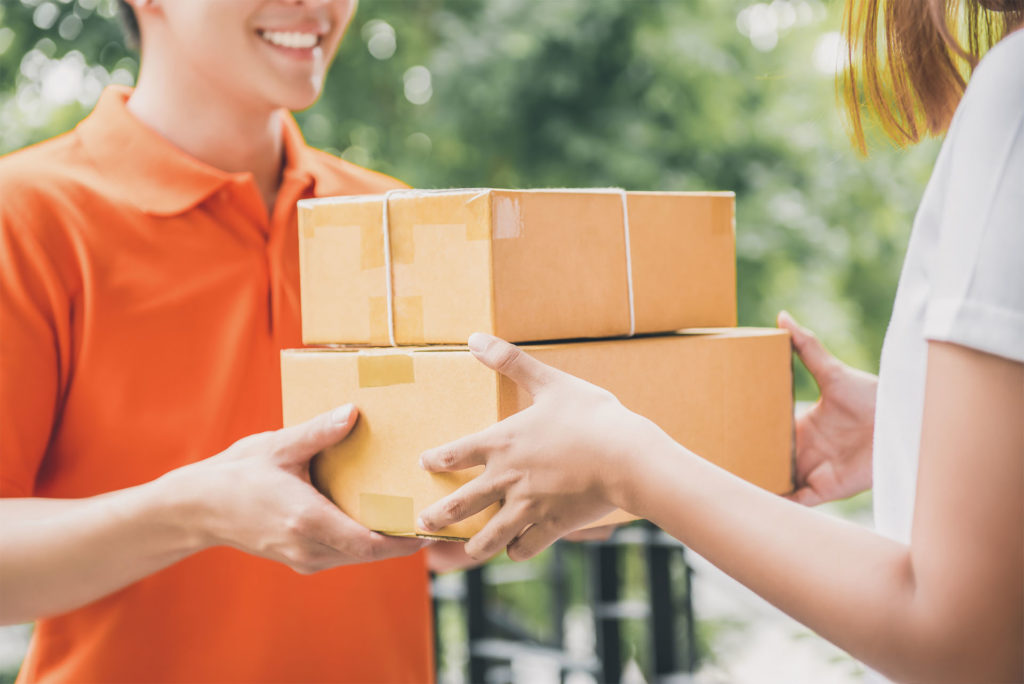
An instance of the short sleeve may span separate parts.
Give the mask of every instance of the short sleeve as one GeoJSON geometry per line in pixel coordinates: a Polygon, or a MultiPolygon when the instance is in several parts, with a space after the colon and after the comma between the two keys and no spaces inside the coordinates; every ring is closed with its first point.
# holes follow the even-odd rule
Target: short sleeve
{"type": "Polygon", "coordinates": [[[59,403],[68,373],[67,359],[70,345],[70,303],[66,283],[53,259],[62,252],[58,232],[42,212],[33,207],[43,203],[26,201],[24,188],[11,188],[0,174],[0,193],[6,198],[0,209],[0,497],[23,497],[33,495],[36,475],[47,449],[59,412],[59,403]]]}
{"type": "Polygon", "coordinates": [[[950,132],[951,152],[938,247],[930,262],[929,281],[932,285],[925,316],[924,331],[926,339],[954,343],[1024,363],[1024,78],[1019,67],[1024,61],[1024,36],[1014,36],[992,50],[976,71],[950,132]]]}

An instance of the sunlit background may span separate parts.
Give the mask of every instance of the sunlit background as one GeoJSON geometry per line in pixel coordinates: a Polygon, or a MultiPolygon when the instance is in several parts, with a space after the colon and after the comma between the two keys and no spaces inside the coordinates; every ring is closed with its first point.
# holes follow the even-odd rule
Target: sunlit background
{"type": "MultiPolygon", "coordinates": [[[[938,148],[934,141],[908,151],[895,150],[875,135],[870,158],[861,160],[851,150],[836,97],[835,77],[845,64],[845,43],[839,31],[842,3],[813,0],[774,0],[770,3],[733,0],[362,0],[319,103],[297,116],[309,143],[419,187],[528,187],[617,186],[641,190],[734,190],[737,194],[737,250],[741,325],[772,325],[777,311],[784,307],[817,332],[839,357],[861,368],[875,370],[913,215],[938,148]]],[[[105,85],[132,85],[139,69],[137,54],[124,46],[113,0],[2,0],[0,7],[0,154],[69,130],[91,109],[105,85]]],[[[707,639],[702,681],[857,681],[859,669],[849,659],[734,586],[698,560],[695,602],[707,639]]],[[[865,497],[832,509],[842,515],[865,516],[865,497]]],[[[18,644],[0,644],[2,666],[16,668],[18,644]]],[[[800,369],[797,396],[813,400],[814,386],[800,369]]]]}

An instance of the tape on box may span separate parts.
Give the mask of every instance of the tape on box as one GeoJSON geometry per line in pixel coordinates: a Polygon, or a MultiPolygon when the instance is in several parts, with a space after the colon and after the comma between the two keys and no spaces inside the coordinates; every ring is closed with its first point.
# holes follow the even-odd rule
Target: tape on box
{"type": "Polygon", "coordinates": [[[359,494],[359,515],[361,523],[366,527],[372,530],[386,533],[395,532],[407,534],[415,530],[415,523],[414,502],[413,498],[364,492],[359,494]]]}
{"type": "Polygon", "coordinates": [[[358,358],[358,375],[360,388],[381,387],[415,382],[414,364],[412,356],[407,354],[370,355],[361,353],[358,358]]]}

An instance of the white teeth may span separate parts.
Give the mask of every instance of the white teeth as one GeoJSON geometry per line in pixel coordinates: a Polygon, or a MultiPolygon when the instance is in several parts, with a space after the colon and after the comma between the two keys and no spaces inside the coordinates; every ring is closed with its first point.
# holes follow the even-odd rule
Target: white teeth
{"type": "Polygon", "coordinates": [[[319,43],[320,38],[318,34],[313,33],[276,31],[260,31],[259,34],[263,39],[272,44],[281,47],[299,49],[306,49],[314,47],[319,43]]]}

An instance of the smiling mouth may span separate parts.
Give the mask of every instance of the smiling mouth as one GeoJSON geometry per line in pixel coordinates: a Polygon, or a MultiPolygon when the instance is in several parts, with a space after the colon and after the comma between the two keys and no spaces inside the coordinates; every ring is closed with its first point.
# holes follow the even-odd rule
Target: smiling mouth
{"type": "Polygon", "coordinates": [[[276,47],[301,50],[310,49],[317,47],[321,44],[324,34],[309,32],[265,30],[257,30],[256,33],[262,40],[276,47]]]}

